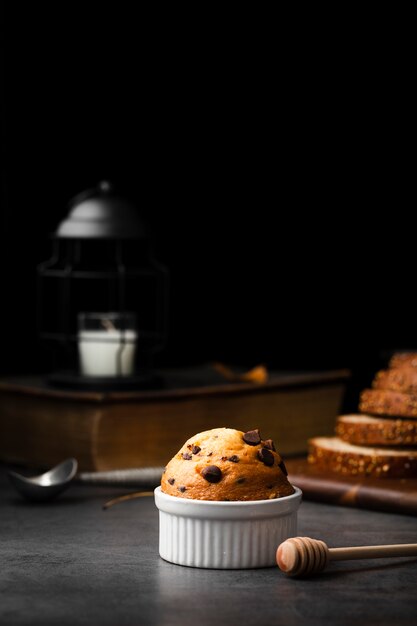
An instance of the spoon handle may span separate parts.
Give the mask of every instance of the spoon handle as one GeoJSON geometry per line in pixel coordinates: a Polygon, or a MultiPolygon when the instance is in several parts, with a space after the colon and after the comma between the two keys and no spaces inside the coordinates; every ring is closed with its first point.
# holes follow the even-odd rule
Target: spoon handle
{"type": "Polygon", "coordinates": [[[75,480],[80,483],[93,485],[129,487],[155,487],[159,485],[161,481],[161,477],[164,470],[164,467],[145,467],[143,468],[125,469],[95,472],[82,472],[77,474],[75,480]]]}

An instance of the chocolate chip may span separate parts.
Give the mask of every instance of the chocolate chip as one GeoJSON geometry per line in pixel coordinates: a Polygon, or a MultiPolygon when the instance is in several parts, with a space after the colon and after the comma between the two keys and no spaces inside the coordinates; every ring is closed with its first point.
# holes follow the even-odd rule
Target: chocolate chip
{"type": "Polygon", "coordinates": [[[237,485],[238,484],[244,484],[242,483],[246,482],[246,478],[245,477],[241,477],[236,480],[237,485]]]}
{"type": "Polygon", "coordinates": [[[168,482],[170,485],[174,485],[175,481],[175,478],[170,478],[169,477],[168,482]]]}
{"type": "Polygon", "coordinates": [[[212,456],[213,452],[210,452],[206,455],[208,456],[212,456]]]}
{"type": "Polygon", "coordinates": [[[184,486],[180,486],[179,488],[178,486],[178,491],[181,491],[179,492],[184,493],[186,491],[186,487],[184,486]]]}
{"type": "Polygon", "coordinates": [[[247,432],[243,435],[243,440],[249,445],[257,445],[262,442],[261,441],[261,437],[259,431],[259,429],[255,429],[247,432]]]}
{"type": "Polygon", "coordinates": [[[261,448],[258,452],[258,458],[267,466],[273,466],[274,462],[274,456],[271,451],[266,448],[261,448]]]}
{"type": "Polygon", "coordinates": [[[222,478],[222,473],[219,467],[218,467],[214,465],[212,465],[205,467],[202,471],[202,475],[205,479],[206,480],[211,483],[218,483],[222,478]]]}
{"type": "Polygon", "coordinates": [[[228,458],[228,461],[235,463],[238,463],[239,461],[239,457],[236,455],[232,455],[232,456],[228,458]]]}
{"type": "Polygon", "coordinates": [[[283,473],[287,476],[288,476],[288,472],[286,468],[285,464],[283,460],[282,459],[278,465],[283,473]]]}
{"type": "Polygon", "coordinates": [[[192,459],[192,455],[188,453],[183,453],[182,456],[184,460],[190,460],[192,459]]]}
{"type": "Polygon", "coordinates": [[[222,458],[221,456],[221,461],[224,461],[228,460],[228,457],[224,456],[222,458]]]}
{"type": "Polygon", "coordinates": [[[273,451],[277,451],[276,450],[274,443],[272,439],[269,439],[265,441],[263,445],[264,445],[264,447],[273,451]]]}
{"type": "Polygon", "coordinates": [[[201,451],[201,447],[197,445],[193,445],[192,448],[192,453],[196,455],[197,454],[201,451]]]}

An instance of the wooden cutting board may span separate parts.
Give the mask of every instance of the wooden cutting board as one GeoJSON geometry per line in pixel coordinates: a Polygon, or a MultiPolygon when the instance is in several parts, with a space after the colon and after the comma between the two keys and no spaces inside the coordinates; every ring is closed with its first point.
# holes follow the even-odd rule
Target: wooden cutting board
{"type": "Polygon", "coordinates": [[[319,472],[315,467],[308,464],[305,458],[285,459],[291,482],[302,490],[304,499],[352,507],[408,514],[417,516],[417,478],[397,479],[385,479],[346,477],[335,474],[319,472]]]}

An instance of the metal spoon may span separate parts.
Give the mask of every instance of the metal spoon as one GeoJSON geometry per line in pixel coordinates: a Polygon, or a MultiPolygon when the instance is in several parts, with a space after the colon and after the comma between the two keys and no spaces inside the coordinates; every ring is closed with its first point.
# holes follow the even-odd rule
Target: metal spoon
{"type": "Polygon", "coordinates": [[[135,487],[155,487],[160,484],[163,467],[151,467],[132,469],[115,470],[102,472],[86,472],[77,474],[78,464],[76,458],[69,458],[45,473],[31,477],[24,476],[15,471],[9,470],[8,475],[12,484],[23,497],[32,501],[46,501],[52,499],[69,487],[72,482],[100,486],[135,487]]]}

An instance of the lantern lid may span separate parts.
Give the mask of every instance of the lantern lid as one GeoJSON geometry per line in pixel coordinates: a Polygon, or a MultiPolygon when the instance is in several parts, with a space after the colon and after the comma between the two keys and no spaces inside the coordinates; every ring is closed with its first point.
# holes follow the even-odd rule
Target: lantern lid
{"type": "Polygon", "coordinates": [[[73,198],[69,204],[70,210],[67,216],[59,225],[55,233],[56,238],[129,239],[144,239],[148,237],[147,228],[138,214],[137,209],[133,202],[118,193],[114,188],[112,184],[106,181],[102,181],[95,188],[84,191],[73,198]]]}

